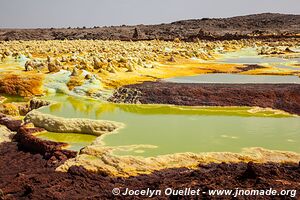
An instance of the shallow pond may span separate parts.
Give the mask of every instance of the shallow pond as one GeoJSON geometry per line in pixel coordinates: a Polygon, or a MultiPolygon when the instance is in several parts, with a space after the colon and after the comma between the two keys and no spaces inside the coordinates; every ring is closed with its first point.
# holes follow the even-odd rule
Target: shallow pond
{"type": "MultiPolygon", "coordinates": [[[[241,152],[242,148],[249,147],[262,147],[274,150],[282,150],[300,152],[300,118],[282,113],[277,113],[273,111],[262,111],[247,107],[224,108],[220,107],[191,107],[160,105],[128,105],[122,104],[102,103],[97,101],[61,95],[47,98],[61,102],[39,110],[44,113],[49,113],[58,116],[70,118],[85,118],[111,120],[125,123],[126,127],[122,129],[117,133],[104,136],[102,140],[106,146],[122,147],[123,150],[114,151],[117,155],[129,155],[152,156],[184,152],[241,152]]],[[[60,141],[68,141],[69,134],[63,133],[59,135],[52,135],[51,138],[60,141]]]]}
{"type": "Polygon", "coordinates": [[[5,101],[3,103],[19,102],[25,102],[28,100],[24,99],[24,97],[13,95],[9,95],[0,93],[0,97],[3,96],[1,97],[5,97],[5,101]]]}
{"type": "Polygon", "coordinates": [[[244,83],[273,83],[273,84],[277,83],[296,84],[300,84],[300,78],[297,76],[291,76],[265,75],[254,75],[232,74],[222,74],[215,73],[217,74],[204,74],[192,76],[185,76],[166,79],[163,80],[168,82],[187,83],[225,83],[229,84],[244,83]]]}
{"type": "Polygon", "coordinates": [[[300,70],[299,68],[294,66],[296,64],[300,64],[300,54],[298,53],[294,54],[290,57],[285,55],[275,55],[271,56],[259,55],[258,54],[255,48],[245,48],[238,51],[234,52],[225,53],[221,58],[214,61],[213,62],[223,63],[244,64],[256,64],[270,66],[281,69],[287,69],[295,71],[296,70],[300,70]]]}
{"type": "Polygon", "coordinates": [[[96,138],[96,136],[83,134],[71,133],[65,134],[61,133],[57,133],[49,132],[46,131],[41,133],[35,134],[36,137],[46,140],[53,141],[57,141],[67,143],[69,144],[68,149],[78,151],[83,147],[91,144],[96,138]]]}

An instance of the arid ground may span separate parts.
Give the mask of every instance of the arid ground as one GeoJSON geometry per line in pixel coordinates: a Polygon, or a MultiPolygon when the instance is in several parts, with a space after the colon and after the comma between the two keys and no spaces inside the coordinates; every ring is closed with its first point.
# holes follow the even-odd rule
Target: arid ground
{"type": "MultiPolygon", "coordinates": [[[[155,196],[156,199],[233,199],[232,195],[210,196],[207,191],[215,189],[274,189],[278,190],[291,189],[300,191],[300,154],[295,152],[258,149],[247,154],[224,152],[205,154],[187,153],[145,158],[113,155],[113,147],[102,148],[101,135],[109,134],[126,126],[123,122],[88,119],[70,119],[45,113],[38,109],[47,107],[54,113],[60,109],[60,105],[44,97],[76,96],[80,98],[79,102],[67,98],[75,109],[85,114],[89,112],[89,104],[83,104],[90,99],[115,103],[121,103],[142,105],[149,104],[191,106],[220,106],[225,107],[240,106],[255,107],[259,112],[282,117],[298,117],[300,113],[300,85],[295,83],[226,84],[222,83],[173,83],[163,80],[167,78],[205,74],[215,74],[266,75],[299,78],[299,63],[293,60],[280,69],[270,62],[256,64],[221,62],[224,55],[230,55],[243,49],[262,57],[270,59],[298,59],[300,43],[300,15],[285,15],[268,13],[222,19],[205,19],[180,21],[168,24],[109,27],[49,29],[0,29],[0,36],[0,186],[0,199],[133,199],[132,196],[116,196],[111,193],[114,187],[124,192],[125,188],[137,189],[194,188],[199,189],[203,192],[198,196],[155,196]],[[41,139],[35,135],[41,131],[88,134],[99,137],[92,144],[77,151],[68,149],[68,143],[41,139]]],[[[295,197],[277,195],[277,199],[287,199],[300,198],[298,193],[295,197]]],[[[237,199],[261,199],[257,196],[238,196],[237,199]]],[[[134,199],[145,199],[145,196],[135,196],[134,199]]],[[[274,199],[274,196],[264,196],[263,199],[274,199]]],[[[104,108],[100,108],[98,113],[105,112],[104,108]]]]}

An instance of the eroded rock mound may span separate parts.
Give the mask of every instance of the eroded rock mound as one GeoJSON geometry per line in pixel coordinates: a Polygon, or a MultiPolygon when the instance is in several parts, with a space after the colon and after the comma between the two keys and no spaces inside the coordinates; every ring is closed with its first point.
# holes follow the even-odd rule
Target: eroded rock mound
{"type": "Polygon", "coordinates": [[[29,104],[30,110],[32,110],[37,109],[41,107],[50,105],[52,103],[49,101],[40,99],[34,98],[30,100],[29,104]]]}

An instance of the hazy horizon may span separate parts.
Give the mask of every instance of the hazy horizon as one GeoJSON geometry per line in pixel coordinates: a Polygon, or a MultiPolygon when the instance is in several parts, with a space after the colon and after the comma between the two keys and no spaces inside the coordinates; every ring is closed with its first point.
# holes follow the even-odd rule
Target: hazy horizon
{"type": "Polygon", "coordinates": [[[30,0],[2,0],[0,8],[0,28],[55,28],[107,26],[148,24],[153,24],[168,23],[180,20],[208,18],[219,18],[239,16],[254,14],[265,13],[300,14],[300,0],[226,0],[226,2],[222,0],[212,0],[208,1],[198,0],[153,0],[149,1],[143,0],[88,0],[84,1],[76,0],[54,0],[50,1],[30,0]]]}

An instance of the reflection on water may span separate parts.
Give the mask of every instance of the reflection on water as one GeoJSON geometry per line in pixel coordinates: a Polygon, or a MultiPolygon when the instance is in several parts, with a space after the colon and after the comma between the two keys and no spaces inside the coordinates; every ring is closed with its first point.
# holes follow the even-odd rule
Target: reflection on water
{"type": "Polygon", "coordinates": [[[229,84],[242,83],[275,83],[283,83],[300,84],[300,78],[297,76],[289,76],[267,75],[255,75],[233,74],[219,74],[215,73],[217,74],[205,74],[193,76],[185,76],[166,79],[163,79],[168,82],[187,83],[225,83],[229,84]]]}
{"type": "Polygon", "coordinates": [[[19,102],[26,102],[27,100],[20,96],[13,95],[9,95],[0,93],[0,98],[1,96],[6,98],[4,102],[3,103],[19,102]]]}
{"type": "Polygon", "coordinates": [[[296,70],[300,70],[300,68],[294,67],[294,65],[300,64],[300,52],[298,53],[293,54],[289,55],[271,55],[273,56],[258,55],[258,54],[255,48],[245,48],[238,51],[234,52],[225,53],[222,58],[221,58],[216,61],[212,61],[215,62],[221,63],[252,64],[256,64],[270,66],[280,69],[287,69],[295,71],[296,70]]]}
{"type": "Polygon", "coordinates": [[[299,142],[300,140],[300,118],[272,111],[261,111],[244,107],[236,108],[224,108],[204,107],[200,108],[160,105],[132,105],[104,103],[85,99],[61,95],[47,98],[61,102],[57,105],[53,105],[40,109],[43,112],[63,117],[76,118],[85,118],[111,120],[125,123],[126,127],[122,129],[116,134],[108,134],[102,138],[103,142],[108,146],[116,146],[129,147],[136,146],[130,151],[116,151],[115,153],[121,155],[132,155],[151,156],[182,152],[240,152],[243,147],[262,147],[275,150],[284,150],[300,152],[299,142]]]}
{"type": "Polygon", "coordinates": [[[42,132],[35,135],[37,137],[45,140],[56,141],[67,143],[70,145],[66,148],[68,149],[78,151],[82,148],[92,143],[96,138],[96,136],[84,134],[70,133],[65,134],[63,133],[56,133],[50,132],[44,131],[46,132],[42,132]]]}

